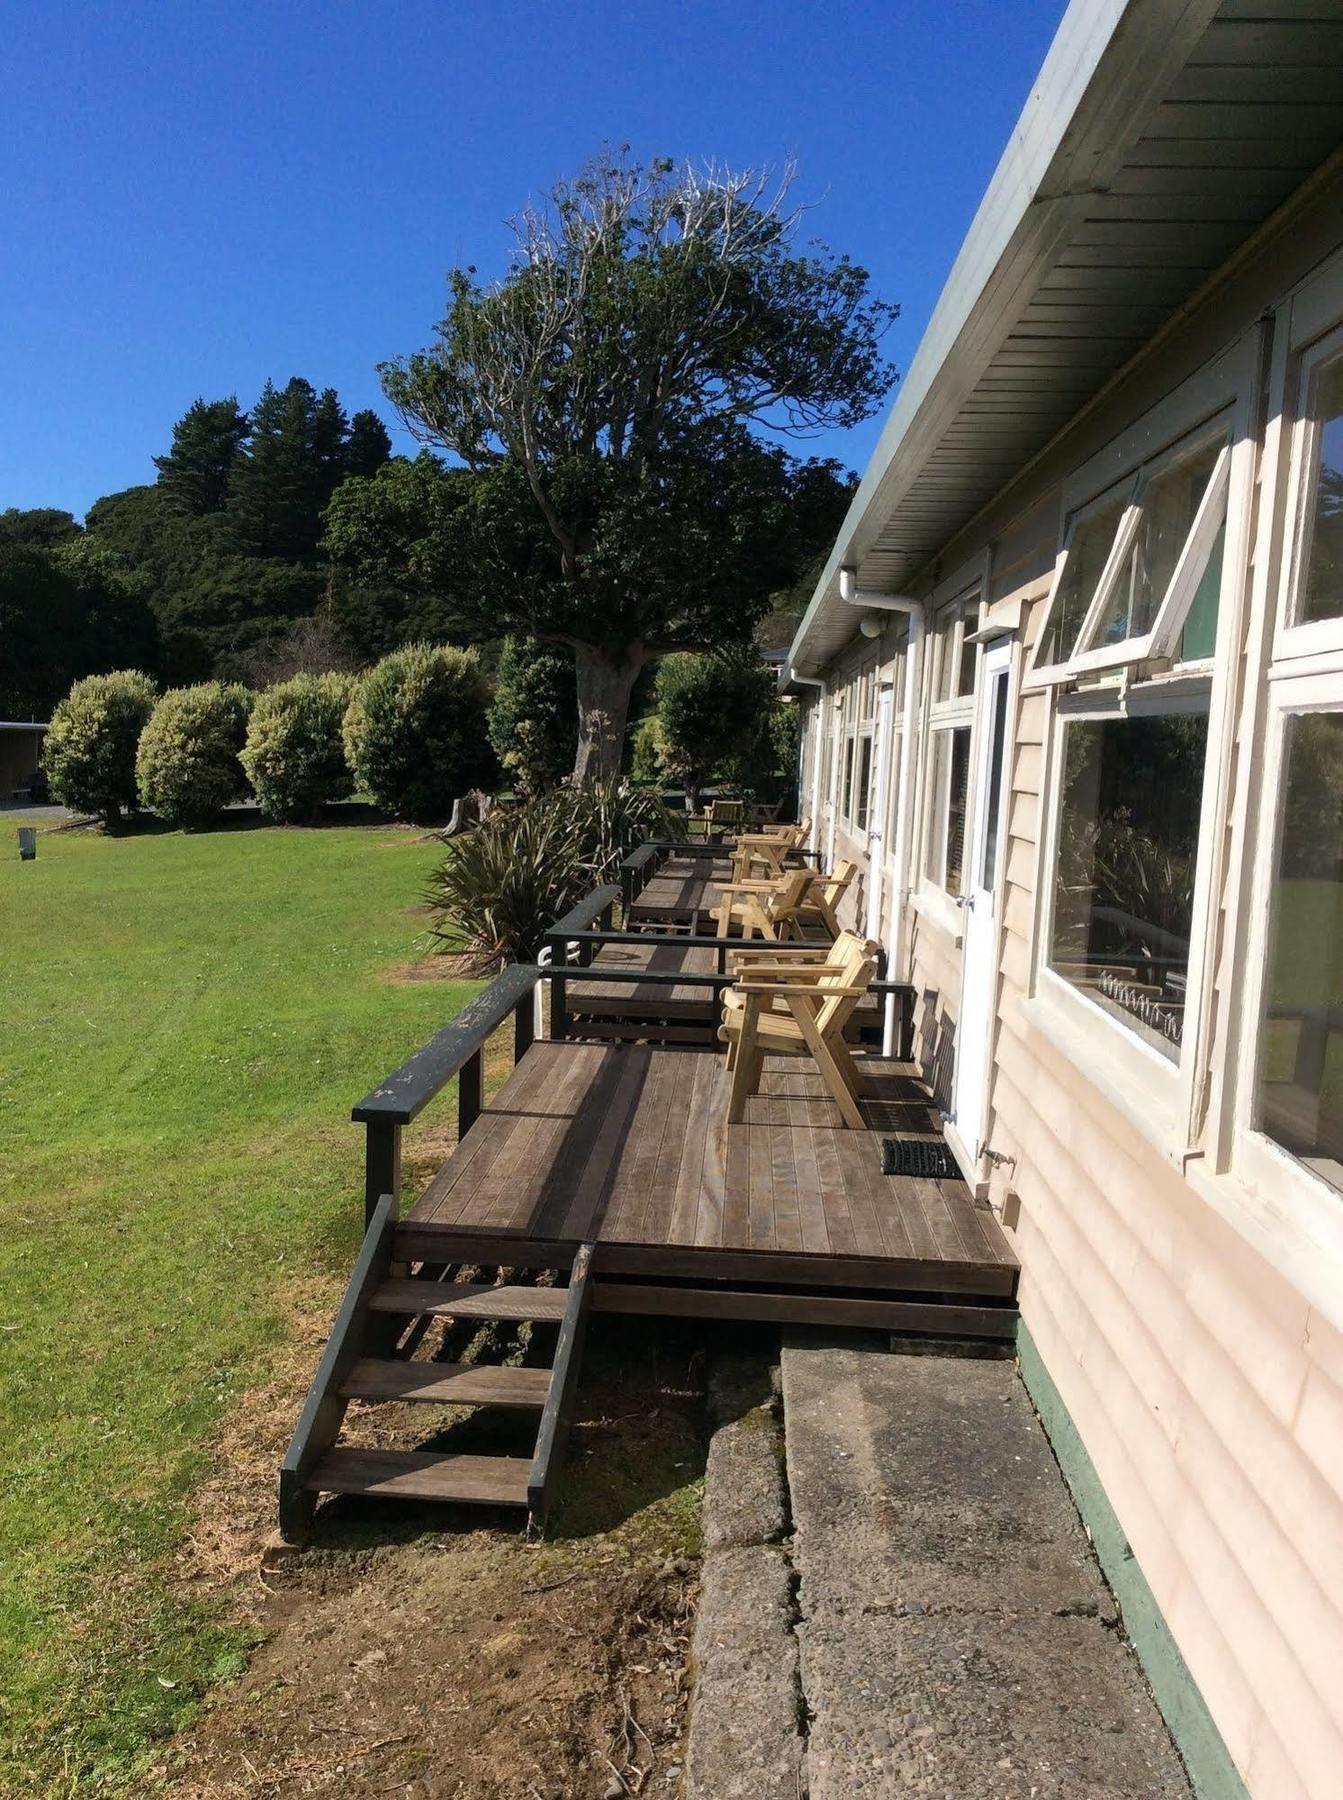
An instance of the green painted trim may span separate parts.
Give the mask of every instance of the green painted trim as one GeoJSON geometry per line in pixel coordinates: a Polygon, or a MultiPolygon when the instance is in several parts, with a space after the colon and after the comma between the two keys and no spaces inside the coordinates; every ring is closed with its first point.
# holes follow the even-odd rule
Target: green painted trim
{"type": "Polygon", "coordinates": [[[1020,1374],[1044,1426],[1079,1513],[1089,1531],[1100,1565],[1121,1607],[1124,1625],[1200,1800],[1248,1800],[1248,1792],[1165,1621],[1111,1505],[1079,1433],[1024,1323],[1020,1325],[1017,1340],[1020,1374]]]}

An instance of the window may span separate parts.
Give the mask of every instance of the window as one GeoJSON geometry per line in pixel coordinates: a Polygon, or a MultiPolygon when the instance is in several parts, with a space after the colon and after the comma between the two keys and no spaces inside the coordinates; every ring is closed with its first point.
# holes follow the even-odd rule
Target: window
{"type": "Polygon", "coordinates": [[[1060,798],[1048,967],[1168,1057],[1177,1059],[1182,1039],[1189,963],[1199,819],[1207,736],[1206,698],[1189,710],[1130,716],[1069,718],[1062,726],[1060,798]]]}
{"type": "Polygon", "coordinates": [[[962,892],[971,733],[971,726],[965,725],[937,732],[933,739],[930,790],[930,833],[926,873],[935,884],[954,897],[962,892]]]}
{"type": "Polygon", "coordinates": [[[1343,616],[1343,350],[1306,369],[1303,426],[1297,449],[1301,467],[1296,581],[1292,621],[1300,625],[1343,616]]]}
{"type": "Polygon", "coordinates": [[[963,891],[972,718],[978,646],[965,641],[978,622],[980,594],[978,586],[954,599],[935,617],[932,649],[934,657],[934,696],[929,715],[930,744],[923,866],[926,881],[956,899],[963,891]]]}
{"type": "Polygon", "coordinates": [[[1279,839],[1273,864],[1264,989],[1259,1028],[1255,1109],[1258,1129],[1336,1189],[1343,1192],[1343,711],[1305,713],[1286,719],[1279,801],[1279,839]]]}
{"type": "Polygon", "coordinates": [[[1249,1018],[1238,1105],[1237,1164],[1265,1191],[1324,1200],[1333,1217],[1343,1190],[1343,328],[1336,327],[1288,360],[1286,410],[1294,414],[1278,609],[1267,681],[1267,751],[1260,830],[1258,882],[1249,930],[1249,1018]],[[1299,1191],[1287,1187],[1285,1156],[1302,1172],[1299,1191]]]}
{"type": "MultiPolygon", "coordinates": [[[[1212,662],[1221,607],[1231,459],[1229,410],[1177,440],[1071,515],[1032,669],[1065,691],[1057,702],[1049,792],[1052,821],[1042,911],[1041,968],[1121,1029],[1133,1044],[1178,1067],[1191,1044],[1193,962],[1203,938],[1195,923],[1212,689],[1212,662]]],[[[1161,1084],[1160,1064],[1139,1055],[1147,1082],[1161,1084]]]]}
{"type": "Polygon", "coordinates": [[[938,703],[971,697],[974,693],[977,646],[965,639],[976,630],[979,608],[978,590],[973,594],[945,609],[937,623],[937,679],[935,698],[938,703]]]}
{"type": "Polygon", "coordinates": [[[1176,446],[1076,514],[1070,524],[1033,667],[1066,676],[1090,670],[1162,659],[1179,663],[1210,660],[1215,644],[1230,462],[1225,420],[1176,446]]]}

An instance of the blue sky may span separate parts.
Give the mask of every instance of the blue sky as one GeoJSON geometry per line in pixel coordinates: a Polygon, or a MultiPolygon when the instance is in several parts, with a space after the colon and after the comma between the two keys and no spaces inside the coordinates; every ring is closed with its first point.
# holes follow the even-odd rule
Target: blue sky
{"type": "MultiPolygon", "coordinates": [[[[267,376],[335,385],[349,409],[381,403],[374,363],[428,341],[454,261],[496,272],[507,254],[506,216],[605,142],[629,142],[639,154],[712,156],[739,165],[796,156],[799,196],[814,204],[807,229],[863,262],[903,313],[887,344],[903,370],[1059,20],[1063,0],[890,0],[890,4],[740,0],[729,6],[670,0],[479,0],[472,4],[403,0],[171,0],[159,5],[126,0],[0,0],[0,507],[54,504],[81,514],[97,496],[153,477],[150,461],[191,399],[235,392],[247,406],[267,376]]],[[[880,427],[876,421],[814,446],[862,468],[880,427]]]]}

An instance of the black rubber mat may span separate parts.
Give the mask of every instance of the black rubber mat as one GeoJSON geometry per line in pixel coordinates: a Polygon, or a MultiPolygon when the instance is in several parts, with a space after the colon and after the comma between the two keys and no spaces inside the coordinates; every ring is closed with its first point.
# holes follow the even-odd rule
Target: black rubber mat
{"type": "Polygon", "coordinates": [[[961,1171],[945,1143],[922,1138],[887,1138],[882,1139],[882,1170],[884,1174],[931,1179],[958,1179],[961,1171]]]}

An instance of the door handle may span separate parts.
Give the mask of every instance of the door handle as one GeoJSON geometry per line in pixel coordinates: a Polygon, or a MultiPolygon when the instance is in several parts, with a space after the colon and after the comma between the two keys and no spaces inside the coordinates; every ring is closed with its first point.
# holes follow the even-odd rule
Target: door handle
{"type": "Polygon", "coordinates": [[[975,904],[975,894],[971,891],[957,897],[956,904],[959,909],[973,911],[975,904]]]}

